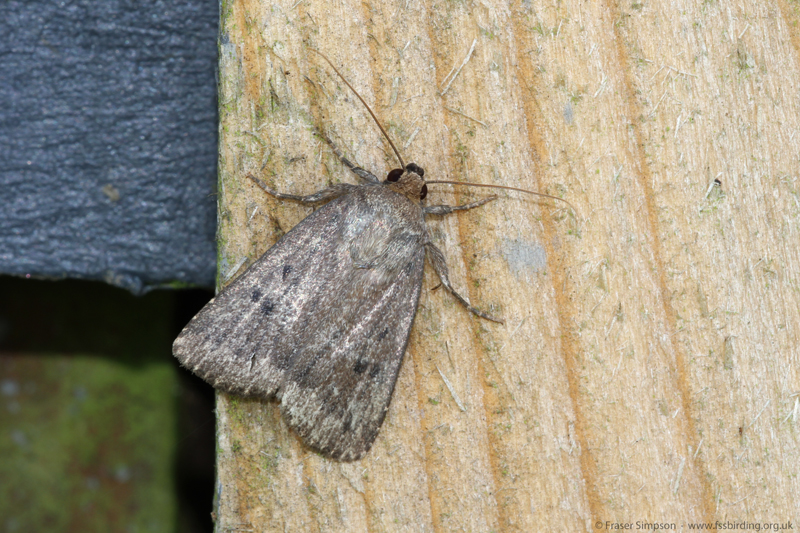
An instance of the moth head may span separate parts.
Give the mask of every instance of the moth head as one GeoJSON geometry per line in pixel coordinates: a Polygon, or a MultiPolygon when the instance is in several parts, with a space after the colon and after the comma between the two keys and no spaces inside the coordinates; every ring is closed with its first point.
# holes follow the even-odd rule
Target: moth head
{"type": "Polygon", "coordinates": [[[427,193],[427,186],[424,179],[424,169],[413,163],[409,163],[404,169],[394,169],[389,172],[384,183],[389,186],[392,190],[404,195],[413,201],[418,203],[426,197],[427,193]]]}

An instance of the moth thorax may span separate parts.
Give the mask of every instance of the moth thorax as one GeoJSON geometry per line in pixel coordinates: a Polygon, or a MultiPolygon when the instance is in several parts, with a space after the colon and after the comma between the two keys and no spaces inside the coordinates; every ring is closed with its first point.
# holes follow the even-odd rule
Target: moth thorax
{"type": "Polygon", "coordinates": [[[396,169],[391,171],[384,183],[396,192],[402,194],[411,200],[417,203],[426,197],[427,193],[427,186],[424,177],[424,170],[411,162],[405,169],[396,169]]]}

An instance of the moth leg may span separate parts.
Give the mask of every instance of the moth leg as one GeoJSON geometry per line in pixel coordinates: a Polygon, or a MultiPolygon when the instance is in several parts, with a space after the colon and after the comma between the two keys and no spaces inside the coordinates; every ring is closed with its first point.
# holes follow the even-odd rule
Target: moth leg
{"type": "Polygon", "coordinates": [[[296,195],[281,193],[274,190],[269,187],[261,180],[248,173],[248,177],[267,193],[277,198],[296,201],[305,204],[315,204],[328,201],[348,193],[357,186],[347,184],[337,184],[309,195],[296,195]]]}
{"type": "Polygon", "coordinates": [[[441,215],[446,215],[456,211],[469,210],[483,205],[498,198],[496,196],[492,196],[487,198],[471,203],[458,206],[438,205],[427,206],[423,208],[424,214],[441,215]]]}
{"type": "Polygon", "coordinates": [[[378,182],[380,181],[375,175],[364,169],[355,165],[347,159],[344,155],[328,136],[321,131],[317,131],[317,134],[326,141],[334,153],[341,161],[345,165],[354,173],[363,179],[373,182],[378,182]]]}
{"type": "Polygon", "coordinates": [[[448,276],[448,270],[444,256],[440,250],[430,242],[425,245],[430,258],[436,272],[440,279],[442,285],[467,309],[474,314],[485,319],[502,324],[504,324],[503,320],[498,319],[471,306],[468,301],[456,292],[451,285],[448,276]]]}

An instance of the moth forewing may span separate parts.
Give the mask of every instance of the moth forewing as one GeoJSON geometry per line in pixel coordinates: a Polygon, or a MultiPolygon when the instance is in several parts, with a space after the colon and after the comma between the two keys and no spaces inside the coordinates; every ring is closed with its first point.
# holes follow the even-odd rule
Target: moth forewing
{"type": "Polygon", "coordinates": [[[366,184],[338,197],[302,220],[194,318],[175,341],[174,352],[181,363],[220,390],[241,395],[280,399],[283,417],[308,446],[329,457],[342,460],[357,460],[370,448],[385,417],[408,340],[421,289],[426,233],[421,208],[383,184],[366,184]]]}

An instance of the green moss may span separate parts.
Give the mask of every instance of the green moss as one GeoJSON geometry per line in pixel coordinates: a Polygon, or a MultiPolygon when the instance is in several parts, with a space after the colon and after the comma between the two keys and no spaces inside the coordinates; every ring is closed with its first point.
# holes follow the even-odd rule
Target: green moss
{"type": "Polygon", "coordinates": [[[167,361],[133,365],[93,356],[30,356],[5,357],[0,360],[4,386],[13,392],[3,397],[10,415],[4,414],[0,423],[0,480],[0,512],[5,524],[19,531],[170,531],[175,527],[176,505],[172,476],[175,445],[175,396],[177,385],[174,367],[167,361]]]}

